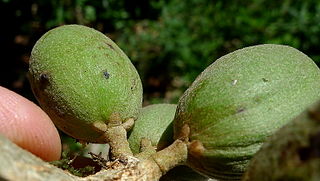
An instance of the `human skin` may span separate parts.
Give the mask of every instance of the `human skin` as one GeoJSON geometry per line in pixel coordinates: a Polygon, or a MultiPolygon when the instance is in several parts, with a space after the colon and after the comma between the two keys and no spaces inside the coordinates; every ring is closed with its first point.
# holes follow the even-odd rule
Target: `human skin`
{"type": "Polygon", "coordinates": [[[27,99],[19,95],[12,91],[0,86],[0,133],[19,146],[46,161],[52,161],[60,159],[61,151],[61,144],[60,137],[57,130],[52,122],[46,113],[39,107],[35,104],[27,99]]]}

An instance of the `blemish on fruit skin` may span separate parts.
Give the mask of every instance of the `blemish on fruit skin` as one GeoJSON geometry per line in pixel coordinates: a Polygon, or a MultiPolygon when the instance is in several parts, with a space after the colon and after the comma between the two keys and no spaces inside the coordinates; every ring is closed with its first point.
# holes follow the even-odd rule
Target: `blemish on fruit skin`
{"type": "Polygon", "coordinates": [[[44,89],[49,83],[49,74],[45,72],[44,72],[40,74],[39,79],[40,85],[40,89],[44,89]]]}
{"type": "Polygon", "coordinates": [[[136,85],[136,80],[134,79],[132,84],[130,88],[131,88],[131,92],[132,91],[135,89],[136,85]]]}
{"type": "Polygon", "coordinates": [[[110,43],[106,42],[105,42],[108,46],[110,49],[115,50],[115,49],[110,43]]]}
{"type": "Polygon", "coordinates": [[[48,81],[49,79],[49,75],[46,73],[41,73],[40,76],[40,81],[48,81]]]}
{"type": "Polygon", "coordinates": [[[103,74],[106,79],[109,79],[110,77],[110,75],[107,71],[106,69],[104,72],[103,70],[103,74]]]}
{"type": "Polygon", "coordinates": [[[240,107],[237,111],[237,113],[240,113],[245,111],[246,109],[244,107],[240,107]]]}
{"type": "Polygon", "coordinates": [[[233,80],[232,85],[235,86],[237,84],[238,80],[233,80]]]}

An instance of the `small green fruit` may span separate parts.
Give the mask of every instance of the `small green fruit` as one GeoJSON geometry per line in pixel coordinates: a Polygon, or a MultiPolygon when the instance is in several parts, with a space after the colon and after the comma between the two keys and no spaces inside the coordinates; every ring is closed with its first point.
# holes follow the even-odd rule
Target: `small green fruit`
{"type": "Polygon", "coordinates": [[[313,61],[304,54],[297,50],[287,46],[266,44],[244,48],[223,56],[202,72],[179,100],[177,111],[174,121],[174,135],[175,139],[188,137],[189,141],[187,165],[196,170],[210,177],[221,179],[240,179],[249,161],[265,140],[269,136],[304,110],[306,106],[320,98],[320,71],[313,61]]]}
{"type": "Polygon", "coordinates": [[[261,181],[278,180],[303,181],[320,180],[320,106],[320,101],[294,119],[291,123],[283,127],[268,139],[263,145],[250,162],[248,169],[245,174],[243,180],[246,181],[261,181]]]}
{"type": "MultiPolygon", "coordinates": [[[[128,141],[132,150],[134,154],[138,154],[140,151],[140,142],[142,138],[146,138],[150,140],[152,145],[156,150],[160,150],[170,145],[173,141],[173,130],[172,123],[176,110],[177,105],[171,104],[153,104],[145,107],[141,109],[141,112],[138,118],[135,122],[135,124],[129,135],[128,141]]],[[[185,181],[189,180],[196,181],[206,181],[209,179],[199,174],[191,169],[185,166],[178,166],[169,171],[167,174],[161,177],[160,181],[168,181],[181,180],[185,181]]]]}
{"type": "Polygon", "coordinates": [[[156,104],[150,105],[145,107],[141,109],[141,112],[138,118],[135,122],[135,124],[129,136],[128,140],[130,147],[134,154],[139,153],[140,149],[140,142],[142,138],[148,138],[151,142],[152,146],[159,150],[163,148],[173,142],[173,132],[172,123],[176,110],[176,105],[172,104],[156,104]]]}
{"type": "Polygon", "coordinates": [[[91,28],[79,25],[67,25],[53,29],[45,34],[38,40],[33,49],[31,55],[29,72],[29,76],[32,89],[41,106],[48,114],[58,128],[77,139],[90,142],[106,142],[101,136],[106,129],[108,124],[113,121],[124,122],[131,118],[136,119],[142,104],[142,87],[140,78],[135,68],[129,59],[115,43],[103,34],[91,28]]]}

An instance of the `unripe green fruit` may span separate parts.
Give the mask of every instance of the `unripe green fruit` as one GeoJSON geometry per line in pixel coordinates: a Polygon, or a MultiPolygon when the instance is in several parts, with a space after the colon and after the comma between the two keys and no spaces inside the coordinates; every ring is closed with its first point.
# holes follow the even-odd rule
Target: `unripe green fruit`
{"type": "Polygon", "coordinates": [[[58,128],[77,139],[90,142],[106,142],[101,136],[111,121],[119,120],[124,122],[131,118],[136,119],[142,104],[142,87],[140,78],[135,68],[129,59],[115,43],[103,34],[91,28],[79,25],[67,25],[53,29],[45,34],[38,40],[33,49],[31,55],[29,72],[31,86],[34,93],[41,106],[48,114],[58,128]]]}
{"type": "Polygon", "coordinates": [[[320,71],[313,61],[304,54],[297,50],[287,46],[266,44],[244,48],[223,56],[202,72],[179,100],[177,111],[174,122],[174,139],[188,137],[190,142],[188,149],[188,156],[187,165],[200,172],[214,178],[223,179],[240,179],[249,161],[265,140],[269,136],[304,110],[306,106],[320,98],[320,71]]]}
{"type": "MultiPolygon", "coordinates": [[[[132,150],[134,154],[138,154],[140,151],[140,143],[142,138],[146,138],[150,140],[152,145],[156,150],[160,150],[171,144],[173,141],[173,130],[172,123],[176,110],[177,105],[173,104],[154,104],[142,108],[138,118],[135,122],[135,124],[129,135],[128,141],[132,150]]],[[[161,177],[160,181],[166,181],[181,180],[188,181],[186,180],[199,181],[207,181],[207,178],[195,172],[191,169],[185,166],[178,166],[169,171],[170,172],[161,177]]]]}
{"type": "Polygon", "coordinates": [[[152,145],[157,149],[161,149],[173,142],[173,132],[172,123],[176,110],[176,105],[172,104],[156,104],[150,105],[142,108],[138,118],[135,122],[135,124],[129,136],[128,140],[130,147],[134,154],[139,153],[140,149],[140,142],[142,138],[146,138],[150,140],[152,145]]]}
{"type": "Polygon", "coordinates": [[[278,180],[303,181],[320,180],[320,102],[319,102],[301,114],[290,123],[283,127],[268,139],[252,159],[244,176],[243,181],[263,181],[278,180]]]}

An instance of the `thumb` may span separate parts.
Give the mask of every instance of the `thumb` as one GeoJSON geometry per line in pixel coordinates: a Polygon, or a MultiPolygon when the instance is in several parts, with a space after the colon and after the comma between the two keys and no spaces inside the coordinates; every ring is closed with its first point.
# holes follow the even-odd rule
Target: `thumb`
{"type": "Polygon", "coordinates": [[[57,130],[52,122],[45,112],[44,112],[35,104],[23,97],[7,89],[0,86],[0,133],[6,137],[19,146],[25,149],[46,161],[51,161],[60,159],[61,149],[61,144],[59,135],[57,130]]]}

